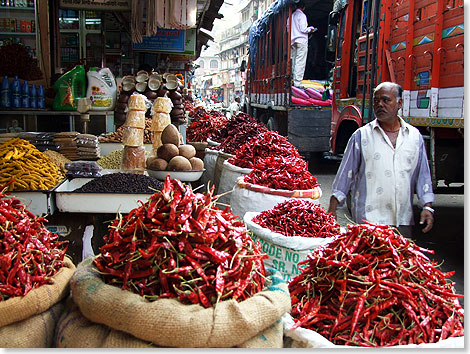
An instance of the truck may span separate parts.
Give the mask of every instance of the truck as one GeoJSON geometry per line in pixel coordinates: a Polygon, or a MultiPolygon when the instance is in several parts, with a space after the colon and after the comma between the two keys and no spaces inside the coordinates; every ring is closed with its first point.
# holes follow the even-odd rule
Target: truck
{"type": "Polygon", "coordinates": [[[332,87],[333,91],[330,151],[330,157],[341,157],[352,132],[373,119],[372,101],[373,89],[379,82],[390,81],[400,84],[403,89],[403,105],[400,114],[405,121],[418,128],[425,139],[434,189],[443,192],[457,188],[463,192],[464,172],[464,0],[335,0],[332,10],[328,17],[328,29],[326,41],[326,61],[333,65],[332,87]]]}
{"type": "MultiPolygon", "coordinates": [[[[291,40],[289,31],[292,12],[295,11],[295,0],[276,0],[251,27],[249,31],[249,44],[250,48],[247,69],[245,89],[245,111],[258,120],[266,124],[269,129],[276,131],[287,138],[299,151],[303,155],[308,158],[314,153],[321,153],[328,152],[330,139],[332,110],[331,106],[315,105],[301,105],[292,103],[291,40]]],[[[325,57],[326,37],[328,26],[328,17],[333,8],[333,0],[306,0],[305,14],[309,25],[319,29],[309,37],[309,48],[304,79],[314,81],[319,84],[328,82],[332,64],[327,62],[325,57]]]]}

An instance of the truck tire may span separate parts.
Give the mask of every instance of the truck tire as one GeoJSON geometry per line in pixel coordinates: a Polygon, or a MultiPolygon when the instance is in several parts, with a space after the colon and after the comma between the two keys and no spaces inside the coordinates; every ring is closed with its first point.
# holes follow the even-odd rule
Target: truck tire
{"type": "Polygon", "coordinates": [[[267,121],[266,125],[269,130],[278,132],[279,130],[279,123],[277,118],[275,117],[269,117],[268,121],[267,121]]]}

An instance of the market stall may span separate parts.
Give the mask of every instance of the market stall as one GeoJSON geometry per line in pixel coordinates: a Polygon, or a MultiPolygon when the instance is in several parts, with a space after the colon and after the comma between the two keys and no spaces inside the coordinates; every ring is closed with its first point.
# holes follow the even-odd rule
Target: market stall
{"type": "Polygon", "coordinates": [[[41,302],[41,309],[0,324],[0,333],[13,337],[15,328],[39,315],[48,317],[55,335],[40,344],[11,341],[4,346],[91,347],[232,347],[257,348],[308,347],[464,347],[464,313],[448,273],[444,273],[426,256],[427,252],[386,225],[361,224],[343,228],[317,203],[322,191],[304,159],[286,139],[244,114],[227,119],[199,108],[189,107],[188,144],[184,143],[178,128],[171,123],[170,98],[158,97],[148,108],[144,94],[129,95],[128,106],[117,149],[99,157],[78,147],[95,142],[99,138],[66,132],[29,141],[8,135],[0,146],[1,181],[14,196],[27,193],[46,195],[39,210],[26,201],[24,205],[3,193],[0,199],[0,220],[7,228],[0,247],[0,319],[12,302],[23,304],[37,292],[49,291],[50,283],[39,281],[62,277],[65,285],[56,291],[55,301],[41,302]],[[204,159],[196,158],[197,148],[189,143],[206,143],[204,159]],[[40,151],[39,147],[59,145],[58,151],[40,151]],[[212,176],[207,177],[211,155],[216,157],[212,162],[212,176]],[[89,159],[75,159],[81,150],[89,159]],[[146,133],[149,138],[149,150],[144,147],[146,133]],[[57,262],[46,250],[60,258],[57,262]],[[147,108],[153,113],[145,118],[147,108]]]}

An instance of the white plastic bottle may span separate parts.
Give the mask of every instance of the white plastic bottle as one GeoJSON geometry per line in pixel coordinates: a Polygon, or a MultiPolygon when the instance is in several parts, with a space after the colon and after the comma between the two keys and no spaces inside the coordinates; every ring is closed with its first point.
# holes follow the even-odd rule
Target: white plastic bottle
{"type": "Polygon", "coordinates": [[[116,82],[114,76],[109,68],[103,68],[98,71],[97,67],[92,67],[87,73],[88,84],[87,89],[87,96],[91,101],[91,110],[113,110],[116,102],[117,90],[116,82]]]}

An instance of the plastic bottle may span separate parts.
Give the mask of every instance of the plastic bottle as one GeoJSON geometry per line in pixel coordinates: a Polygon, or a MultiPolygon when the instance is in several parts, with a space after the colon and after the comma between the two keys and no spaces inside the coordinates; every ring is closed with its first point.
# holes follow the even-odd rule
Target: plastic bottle
{"type": "Polygon", "coordinates": [[[37,108],[37,92],[36,85],[31,85],[30,92],[30,108],[37,108]]]}
{"type": "Polygon", "coordinates": [[[43,85],[39,85],[38,87],[37,94],[37,108],[42,109],[46,108],[45,107],[45,98],[43,85]]]}
{"type": "Polygon", "coordinates": [[[10,108],[11,106],[11,97],[10,84],[9,80],[7,76],[4,76],[4,78],[1,87],[0,99],[0,103],[1,107],[6,108],[10,108]]]}
{"type": "Polygon", "coordinates": [[[15,108],[20,108],[21,106],[21,91],[20,82],[18,76],[14,76],[14,79],[11,87],[12,99],[12,107],[15,108]]]}
{"type": "Polygon", "coordinates": [[[113,110],[115,106],[117,91],[116,81],[112,72],[109,68],[103,68],[99,70],[96,68],[90,68],[87,74],[88,83],[87,94],[86,96],[92,101],[91,110],[113,110]]]}
{"type": "Polygon", "coordinates": [[[53,110],[68,111],[75,111],[77,107],[77,102],[79,98],[85,97],[86,91],[86,73],[83,65],[77,65],[71,70],[62,75],[55,83],[53,87],[56,93],[53,105],[53,110]]]}
{"type": "Polygon", "coordinates": [[[24,80],[24,81],[21,92],[21,107],[24,108],[30,108],[29,86],[27,80],[24,80]]]}

